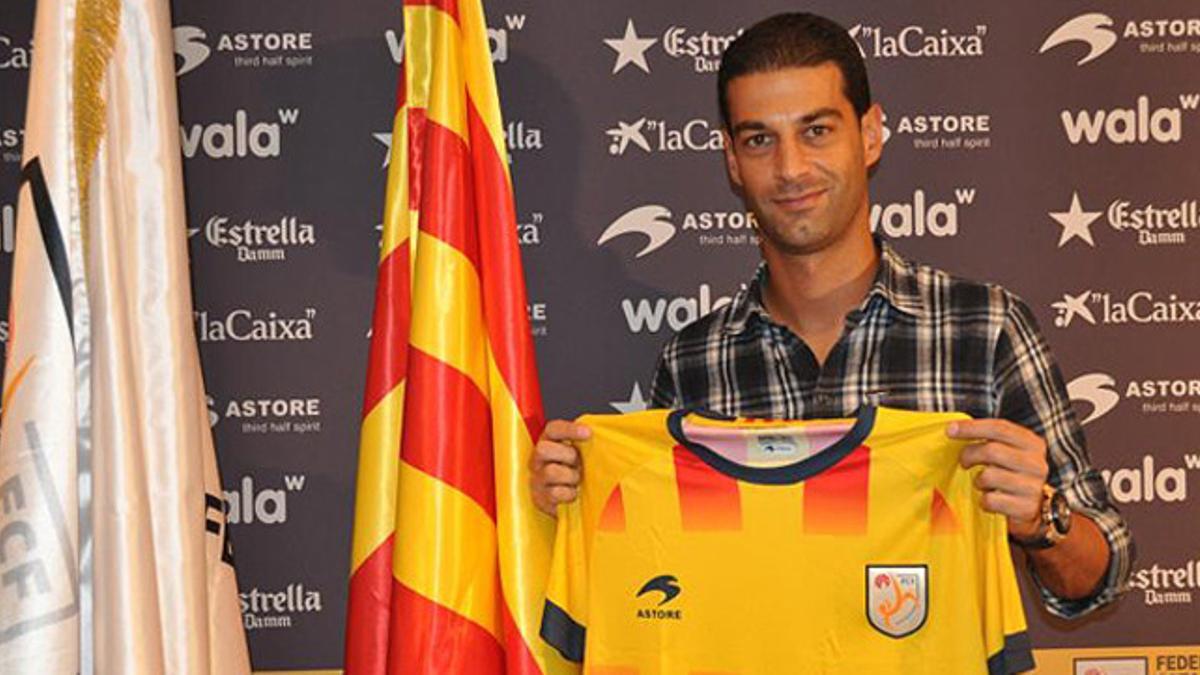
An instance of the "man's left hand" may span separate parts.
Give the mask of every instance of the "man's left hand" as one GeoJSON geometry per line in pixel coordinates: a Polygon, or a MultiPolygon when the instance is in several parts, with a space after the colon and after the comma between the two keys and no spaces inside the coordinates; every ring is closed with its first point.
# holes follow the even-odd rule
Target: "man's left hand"
{"type": "Polygon", "coordinates": [[[968,440],[972,442],[961,452],[960,463],[965,468],[984,466],[975,479],[976,487],[982,491],[982,504],[985,510],[1007,516],[1009,533],[1019,539],[1030,539],[1036,537],[1040,529],[1043,489],[1048,475],[1047,448],[1045,441],[1031,430],[1006,420],[998,419],[980,419],[954,422],[947,427],[947,435],[952,438],[968,440]]]}

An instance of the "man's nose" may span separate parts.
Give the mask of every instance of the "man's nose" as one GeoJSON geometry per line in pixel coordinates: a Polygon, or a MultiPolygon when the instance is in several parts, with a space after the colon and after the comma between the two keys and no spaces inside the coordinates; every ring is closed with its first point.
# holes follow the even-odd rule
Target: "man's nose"
{"type": "Polygon", "coordinates": [[[778,179],[786,181],[797,181],[807,176],[811,169],[812,157],[809,150],[800,139],[790,138],[785,138],[780,141],[779,148],[776,158],[776,171],[778,179]]]}

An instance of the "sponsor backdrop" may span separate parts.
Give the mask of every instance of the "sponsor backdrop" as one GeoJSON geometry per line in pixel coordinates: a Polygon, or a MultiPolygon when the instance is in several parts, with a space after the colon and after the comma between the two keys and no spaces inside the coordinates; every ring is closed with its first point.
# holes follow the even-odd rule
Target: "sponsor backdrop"
{"type": "MultiPolygon", "coordinates": [[[[1027,592],[1030,622],[1046,673],[1200,673],[1200,363],[1194,354],[1200,317],[1200,162],[1200,8],[1186,0],[1003,4],[933,1],[886,4],[842,0],[807,4],[853,28],[886,112],[887,142],[872,188],[871,225],[907,254],[962,274],[1003,283],[1027,299],[1054,349],[1086,427],[1094,460],[1136,532],[1139,554],[1130,592],[1117,606],[1070,626],[1047,617],[1027,592]]],[[[372,0],[349,12],[332,2],[263,0],[251,3],[174,3],[196,317],[252,655],[258,670],[340,669],[357,441],[376,253],[402,34],[397,4],[372,0]]],[[[772,1],[669,3],[557,3],[505,0],[488,4],[490,42],[500,84],[547,412],[554,416],[642,408],[657,349],[672,331],[726,302],[751,275],[758,255],[752,221],[729,191],[721,163],[714,76],[724,45],[758,17],[798,6],[772,1]]],[[[7,299],[34,1],[12,0],[0,10],[0,275],[7,299]]]]}

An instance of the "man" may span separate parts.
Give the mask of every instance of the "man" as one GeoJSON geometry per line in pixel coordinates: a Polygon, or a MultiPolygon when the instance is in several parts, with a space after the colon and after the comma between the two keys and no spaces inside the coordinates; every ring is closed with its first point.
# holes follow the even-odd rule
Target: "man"
{"type": "MultiPolygon", "coordinates": [[[[663,348],[654,381],[652,403],[654,407],[704,407],[732,416],[806,418],[846,417],[865,402],[916,410],[966,412],[976,419],[950,426],[949,435],[973,441],[960,456],[963,467],[983,466],[976,481],[985,509],[1006,516],[1011,540],[1026,549],[1034,576],[1050,612],[1072,618],[1114,600],[1127,581],[1134,551],[1127,527],[1108,499],[1105,485],[1088,461],[1081,429],[1070,407],[1062,378],[1027,306],[1003,288],[956,279],[937,270],[911,264],[869,232],[868,169],[879,160],[882,147],[882,110],[871,102],[865,64],[854,40],[837,23],[807,13],[772,16],[743,33],[724,53],[717,81],[724,132],[726,165],[732,185],[757,218],[763,262],[754,281],[729,304],[683,329],[663,348]]],[[[539,508],[552,514],[557,504],[574,499],[580,479],[578,455],[569,443],[589,437],[588,429],[562,420],[549,423],[532,457],[532,494],[539,508]]]]}

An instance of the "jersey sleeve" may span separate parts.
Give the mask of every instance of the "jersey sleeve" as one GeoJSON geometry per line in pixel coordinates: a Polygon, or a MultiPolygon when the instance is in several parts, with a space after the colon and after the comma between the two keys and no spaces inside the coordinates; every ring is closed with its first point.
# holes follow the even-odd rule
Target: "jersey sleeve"
{"type": "Polygon", "coordinates": [[[552,557],[540,630],[541,637],[569,660],[579,663],[583,663],[588,611],[588,567],[581,499],[559,507],[556,537],[552,557]]]}
{"type": "Polygon", "coordinates": [[[989,675],[1004,675],[1023,672],[1033,669],[1035,665],[1020,593],[1008,543],[1006,523],[1004,517],[994,514],[988,514],[988,527],[982,529],[987,539],[983,546],[985,583],[985,595],[984,620],[989,675]]]}

